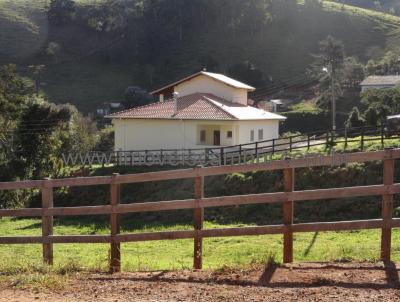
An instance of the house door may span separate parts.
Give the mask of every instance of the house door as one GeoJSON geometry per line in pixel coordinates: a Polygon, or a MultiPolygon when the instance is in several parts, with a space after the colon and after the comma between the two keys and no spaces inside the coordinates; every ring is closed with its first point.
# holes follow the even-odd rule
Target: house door
{"type": "Polygon", "coordinates": [[[221,145],[220,144],[220,131],[218,130],[214,130],[213,140],[213,144],[217,146],[221,145]]]}

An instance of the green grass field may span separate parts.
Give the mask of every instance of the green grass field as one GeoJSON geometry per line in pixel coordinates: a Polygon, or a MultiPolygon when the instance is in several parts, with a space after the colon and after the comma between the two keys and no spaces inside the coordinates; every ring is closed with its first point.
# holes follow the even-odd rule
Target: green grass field
{"type": "MultiPolygon", "coordinates": [[[[294,245],[295,261],[327,261],[348,259],[349,260],[375,260],[379,259],[380,239],[380,230],[370,230],[366,231],[305,233],[295,234],[294,245]]],[[[272,256],[278,262],[282,262],[282,235],[265,235],[258,236],[229,237],[204,239],[204,255],[203,262],[205,268],[218,269],[228,266],[246,266],[257,263],[263,263],[272,256]]],[[[122,244],[122,270],[127,271],[170,270],[175,269],[191,269],[193,259],[193,240],[181,240],[171,241],[165,240],[122,244]]],[[[55,267],[72,267],[76,269],[107,271],[109,244],[56,244],[54,248],[54,255],[55,267]]],[[[6,275],[22,271],[29,268],[35,270],[41,268],[41,245],[32,245],[0,245],[0,272],[6,275]]],[[[41,231],[40,220],[32,219],[13,220],[8,218],[0,220],[0,236],[40,235],[41,231]]],[[[54,231],[56,235],[77,234],[108,234],[109,230],[104,224],[100,228],[98,224],[82,223],[78,219],[55,224],[54,231]]],[[[151,227],[140,229],[123,229],[123,232],[134,232],[191,229],[189,225],[177,225],[170,227],[151,227]]],[[[396,228],[393,232],[392,258],[396,261],[400,261],[400,233],[396,228]]],[[[207,222],[205,228],[231,227],[235,225],[219,225],[207,222]]]]}

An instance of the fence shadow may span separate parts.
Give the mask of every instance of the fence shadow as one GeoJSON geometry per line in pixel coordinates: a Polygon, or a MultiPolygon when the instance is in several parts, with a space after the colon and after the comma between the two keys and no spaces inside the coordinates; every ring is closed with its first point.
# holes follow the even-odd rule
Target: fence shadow
{"type": "Polygon", "coordinates": [[[266,266],[264,270],[252,274],[242,273],[242,271],[235,273],[228,272],[227,274],[221,273],[208,273],[198,275],[186,272],[179,273],[179,272],[170,273],[169,271],[164,271],[153,273],[135,273],[111,276],[107,275],[93,277],[88,279],[95,281],[102,281],[121,280],[133,282],[157,282],[180,283],[211,284],[251,287],[290,288],[334,287],[350,289],[373,289],[377,290],[392,289],[400,289],[399,274],[399,270],[393,262],[385,262],[384,266],[358,267],[353,266],[349,267],[329,264],[318,267],[314,265],[303,264],[300,266],[280,266],[272,265],[266,266]],[[341,270],[366,271],[381,271],[383,276],[386,276],[386,282],[370,282],[368,275],[365,275],[365,282],[357,281],[340,281],[329,277],[329,273],[334,270],[341,271],[341,270]],[[302,281],[297,280],[299,275],[304,274],[303,270],[314,270],[318,272],[313,278],[302,281]],[[277,281],[273,280],[276,274],[285,275],[285,278],[277,278],[277,281]],[[290,280],[292,275],[297,275],[297,277],[292,277],[293,281],[290,280]]]}

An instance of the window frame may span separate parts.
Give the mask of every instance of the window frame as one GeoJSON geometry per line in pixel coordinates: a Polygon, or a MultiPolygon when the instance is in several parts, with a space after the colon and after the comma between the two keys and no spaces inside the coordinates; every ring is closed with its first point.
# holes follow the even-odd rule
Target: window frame
{"type": "Polygon", "coordinates": [[[199,139],[200,143],[205,143],[206,141],[206,130],[202,129],[204,130],[200,130],[200,135],[199,139]]]}
{"type": "Polygon", "coordinates": [[[260,141],[264,139],[264,129],[258,129],[258,140],[260,141]]]}

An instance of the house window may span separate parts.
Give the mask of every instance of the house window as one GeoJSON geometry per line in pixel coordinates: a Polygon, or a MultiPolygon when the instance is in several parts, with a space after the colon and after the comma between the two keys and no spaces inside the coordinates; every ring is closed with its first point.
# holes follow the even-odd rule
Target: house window
{"type": "Polygon", "coordinates": [[[201,143],[205,143],[206,139],[206,130],[201,130],[200,133],[200,141],[201,143]]]}
{"type": "Polygon", "coordinates": [[[250,141],[254,141],[254,130],[251,130],[250,133],[250,141]]]}
{"type": "Polygon", "coordinates": [[[232,132],[233,131],[227,131],[227,138],[231,139],[233,135],[232,132]]]}
{"type": "Polygon", "coordinates": [[[263,136],[264,138],[263,133],[263,129],[259,129],[258,132],[258,140],[263,140],[263,136]]]}

